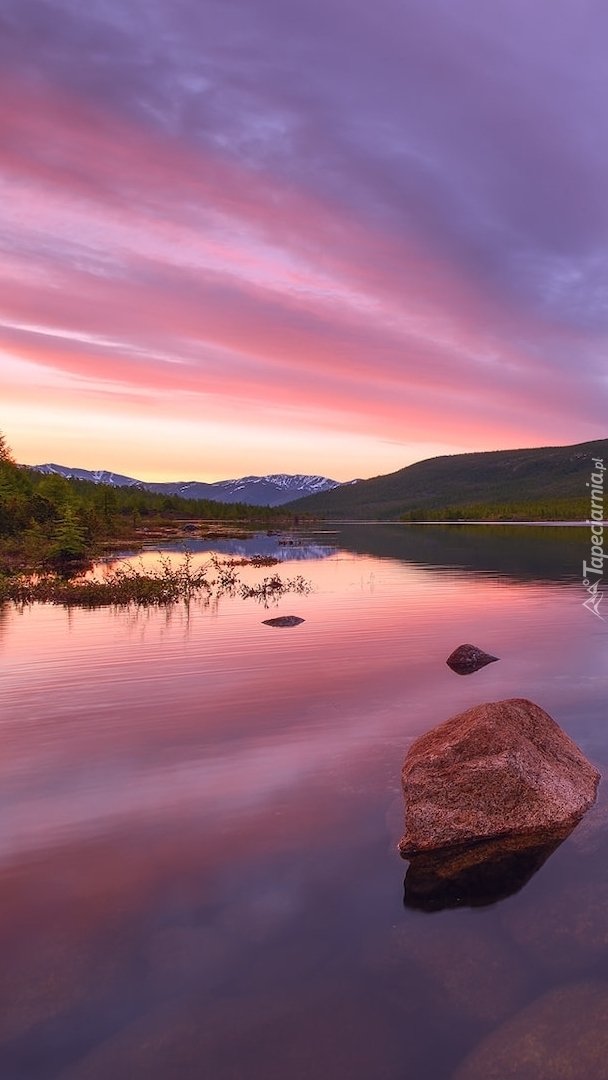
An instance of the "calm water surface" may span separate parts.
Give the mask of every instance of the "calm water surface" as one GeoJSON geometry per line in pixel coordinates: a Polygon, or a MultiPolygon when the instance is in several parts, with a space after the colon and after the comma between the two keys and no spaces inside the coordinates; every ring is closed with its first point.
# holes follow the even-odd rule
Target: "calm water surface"
{"type": "MultiPolygon", "coordinates": [[[[496,904],[426,913],[403,906],[405,864],[395,849],[402,829],[401,763],[412,739],[452,714],[483,701],[526,696],[547,710],[599,766],[608,763],[606,644],[608,625],[583,608],[580,568],[588,546],[585,531],[371,527],[316,534],[287,545],[267,536],[224,550],[279,553],[283,578],[303,574],[315,586],[308,596],[287,596],[269,610],[237,598],[164,610],[81,611],[41,606],[0,611],[1,752],[0,757],[0,1076],[6,1080],[161,1080],[212,1077],[216,1080],[449,1080],[461,1067],[477,1077],[470,1053],[522,1011],[557,987],[608,986],[608,818],[601,795],[597,806],[521,891],[496,904]],[[466,641],[502,658],[472,676],[458,677],[444,665],[448,653],[466,641]],[[290,630],[266,627],[261,620],[278,614],[296,614],[306,621],[290,630]]],[[[247,568],[243,577],[258,581],[270,570],[247,568]]]]}

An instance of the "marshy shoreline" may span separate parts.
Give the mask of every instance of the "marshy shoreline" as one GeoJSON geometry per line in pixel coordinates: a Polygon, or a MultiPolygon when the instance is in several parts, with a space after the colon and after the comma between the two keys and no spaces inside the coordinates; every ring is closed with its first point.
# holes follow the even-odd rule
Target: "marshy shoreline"
{"type": "Polygon", "coordinates": [[[121,607],[132,605],[148,607],[187,603],[195,599],[207,604],[224,596],[239,596],[244,599],[255,599],[266,607],[288,593],[303,594],[310,592],[311,587],[301,574],[291,578],[282,578],[276,571],[251,584],[242,581],[239,568],[243,566],[265,569],[276,565],[279,560],[265,556],[222,558],[213,553],[202,565],[194,565],[192,553],[186,549],[175,566],[170,557],[158,551],[158,563],[153,569],[126,563],[107,570],[102,579],[89,576],[90,563],[85,569],[69,574],[52,571],[19,574],[8,578],[0,578],[0,602],[12,602],[21,606],[37,603],[53,604],[68,607],[98,608],[112,606],[121,607]]]}

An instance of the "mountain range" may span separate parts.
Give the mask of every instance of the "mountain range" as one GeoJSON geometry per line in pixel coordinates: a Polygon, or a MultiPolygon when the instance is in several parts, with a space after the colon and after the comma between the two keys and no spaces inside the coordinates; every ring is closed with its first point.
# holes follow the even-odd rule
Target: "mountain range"
{"type": "Polygon", "coordinates": [[[36,471],[48,474],[57,474],[66,478],[84,480],[116,487],[135,487],[157,493],[193,499],[208,499],[224,503],[243,503],[256,506],[279,506],[300,498],[328,491],[340,485],[336,481],[322,476],[278,474],[263,476],[250,476],[211,483],[192,481],[183,481],[159,483],[148,483],[135,478],[103,470],[94,471],[47,463],[31,467],[36,471]]]}
{"type": "Polygon", "coordinates": [[[51,464],[35,466],[38,471],[120,487],[138,487],[152,492],[189,498],[272,507],[289,504],[290,511],[328,518],[389,520],[404,517],[423,519],[446,510],[474,517],[488,509],[549,518],[585,514],[593,458],[608,461],[608,438],[574,445],[457,454],[426,459],[389,474],[342,484],[322,476],[275,474],[260,477],[250,476],[210,484],[194,481],[166,483],[149,483],[115,473],[72,468],[51,464]]]}

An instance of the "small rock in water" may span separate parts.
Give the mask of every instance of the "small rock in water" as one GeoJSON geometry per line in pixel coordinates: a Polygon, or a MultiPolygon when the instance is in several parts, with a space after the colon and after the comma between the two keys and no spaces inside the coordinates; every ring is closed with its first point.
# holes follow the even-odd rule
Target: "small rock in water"
{"type": "Polygon", "coordinates": [[[266,625],[276,627],[293,627],[306,621],[302,618],[291,615],[287,616],[281,616],[261,621],[266,625]]]}
{"type": "Polygon", "coordinates": [[[460,675],[464,675],[472,673],[489,664],[498,660],[499,658],[485,652],[470,644],[463,644],[454,650],[446,660],[447,665],[456,673],[460,675]]]}
{"type": "Polygon", "coordinates": [[[401,777],[405,801],[405,834],[399,845],[403,857],[489,840],[530,835],[574,825],[594,802],[600,774],[554,720],[537,705],[524,699],[512,699],[479,705],[451,718],[414,741],[406,756],[401,777]]]}

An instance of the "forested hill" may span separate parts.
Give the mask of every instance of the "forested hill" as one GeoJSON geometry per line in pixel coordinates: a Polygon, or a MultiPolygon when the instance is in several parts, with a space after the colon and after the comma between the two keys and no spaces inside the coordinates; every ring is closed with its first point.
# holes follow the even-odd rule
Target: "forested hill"
{"type": "Polygon", "coordinates": [[[295,501],[289,504],[290,511],[322,517],[346,519],[401,519],[519,518],[525,520],[583,520],[589,516],[589,484],[593,458],[603,458],[608,466],[608,438],[569,446],[471,453],[427,459],[398,471],[295,501]]]}

